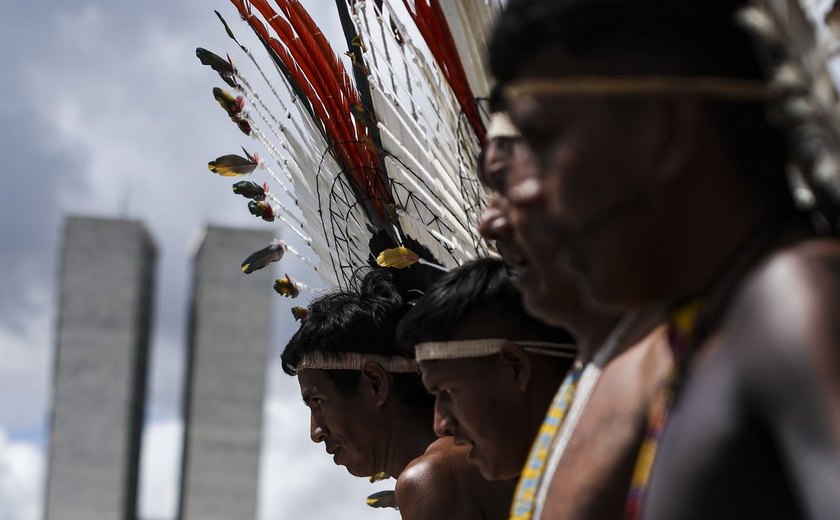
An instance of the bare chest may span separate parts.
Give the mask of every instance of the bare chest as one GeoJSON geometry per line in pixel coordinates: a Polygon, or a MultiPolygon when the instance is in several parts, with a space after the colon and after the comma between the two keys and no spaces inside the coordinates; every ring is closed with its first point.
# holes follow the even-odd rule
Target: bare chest
{"type": "Polygon", "coordinates": [[[715,343],[704,347],[705,357],[692,366],[690,375],[683,380],[661,441],[643,506],[643,518],[647,520],[682,519],[741,519],[745,518],[786,519],[800,518],[777,446],[762,421],[751,413],[750,404],[739,385],[737,358],[733,347],[727,346],[724,338],[718,338],[715,343]]]}
{"type": "Polygon", "coordinates": [[[647,387],[655,383],[655,379],[664,379],[664,369],[661,378],[656,374],[647,374],[654,380],[642,381],[639,377],[639,367],[633,365],[634,377],[628,378],[626,373],[606,371],[595,390],[584,414],[574,433],[553,477],[545,508],[544,518],[571,518],[580,519],[619,518],[623,509],[638,450],[645,430],[647,409],[652,391],[647,387]]]}

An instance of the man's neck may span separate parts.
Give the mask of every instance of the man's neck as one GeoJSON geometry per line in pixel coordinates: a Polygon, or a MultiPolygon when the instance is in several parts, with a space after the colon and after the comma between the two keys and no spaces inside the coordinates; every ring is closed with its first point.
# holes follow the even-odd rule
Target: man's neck
{"type": "Polygon", "coordinates": [[[662,238],[661,249],[671,253],[669,265],[661,267],[669,274],[660,290],[661,301],[671,305],[705,293],[736,264],[768,244],[774,232],[779,230],[781,217],[778,210],[770,208],[756,197],[754,189],[741,180],[742,176],[726,161],[712,160],[701,169],[685,176],[686,181],[667,198],[666,213],[677,226],[662,238]]]}
{"type": "Polygon", "coordinates": [[[578,338],[579,360],[584,364],[589,363],[600,352],[606,348],[611,348],[613,356],[640,342],[658,325],[664,321],[664,311],[659,307],[650,307],[622,315],[610,313],[593,313],[587,322],[587,326],[581,329],[578,338]]]}
{"type": "Polygon", "coordinates": [[[380,465],[389,476],[398,477],[409,463],[423,454],[426,450],[437,438],[432,429],[432,419],[425,414],[418,412],[399,403],[390,415],[386,437],[385,452],[382,458],[383,464],[380,465]]]}
{"type": "Polygon", "coordinates": [[[583,317],[579,326],[574,328],[573,332],[577,338],[578,358],[583,364],[588,363],[601,348],[613,330],[621,319],[621,315],[615,313],[599,311],[594,311],[587,314],[583,317]]]}

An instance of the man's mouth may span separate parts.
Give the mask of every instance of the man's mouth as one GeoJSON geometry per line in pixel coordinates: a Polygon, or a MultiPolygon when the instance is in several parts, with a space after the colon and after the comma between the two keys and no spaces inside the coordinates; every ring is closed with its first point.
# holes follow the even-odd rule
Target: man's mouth
{"type": "Polygon", "coordinates": [[[469,445],[474,445],[473,441],[472,441],[466,437],[458,436],[457,435],[453,437],[453,441],[454,445],[458,446],[469,445]]]}
{"type": "Polygon", "coordinates": [[[513,268],[517,269],[527,268],[528,264],[527,258],[519,251],[517,247],[513,247],[508,244],[504,244],[500,241],[497,241],[497,247],[504,261],[513,268]]]}
{"type": "Polygon", "coordinates": [[[528,262],[526,257],[521,253],[517,251],[509,251],[509,252],[505,259],[511,266],[518,269],[527,266],[528,262]]]}

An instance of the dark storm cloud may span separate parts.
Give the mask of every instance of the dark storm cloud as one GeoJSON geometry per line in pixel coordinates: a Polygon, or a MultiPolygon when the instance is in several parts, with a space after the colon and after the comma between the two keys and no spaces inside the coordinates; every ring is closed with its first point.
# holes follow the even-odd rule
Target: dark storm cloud
{"type": "Polygon", "coordinates": [[[56,277],[55,257],[60,219],[58,209],[62,198],[83,193],[86,179],[80,174],[85,161],[83,153],[44,142],[44,128],[36,121],[32,121],[22,110],[0,112],[0,127],[11,131],[4,131],[3,146],[8,148],[3,154],[3,186],[0,192],[0,240],[0,266],[0,315],[5,326],[16,332],[23,332],[22,324],[34,313],[42,312],[44,306],[50,304],[50,289],[56,277]]]}

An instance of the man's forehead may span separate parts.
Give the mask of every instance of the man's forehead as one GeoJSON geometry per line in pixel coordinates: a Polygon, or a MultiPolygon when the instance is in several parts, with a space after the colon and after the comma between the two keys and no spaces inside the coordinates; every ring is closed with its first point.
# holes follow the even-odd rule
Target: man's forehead
{"type": "Polygon", "coordinates": [[[301,392],[301,395],[305,398],[314,393],[322,393],[334,391],[334,384],[324,370],[318,369],[305,369],[297,372],[297,377],[301,392]]]}
{"type": "Polygon", "coordinates": [[[498,306],[489,308],[479,308],[470,313],[455,326],[448,341],[464,341],[497,338],[506,338],[517,332],[517,323],[512,318],[511,312],[498,306]]]}
{"type": "Polygon", "coordinates": [[[419,363],[422,374],[424,384],[430,389],[440,385],[458,381],[472,379],[475,374],[486,368],[486,357],[468,358],[445,360],[441,360],[423,361],[419,363]]]}

